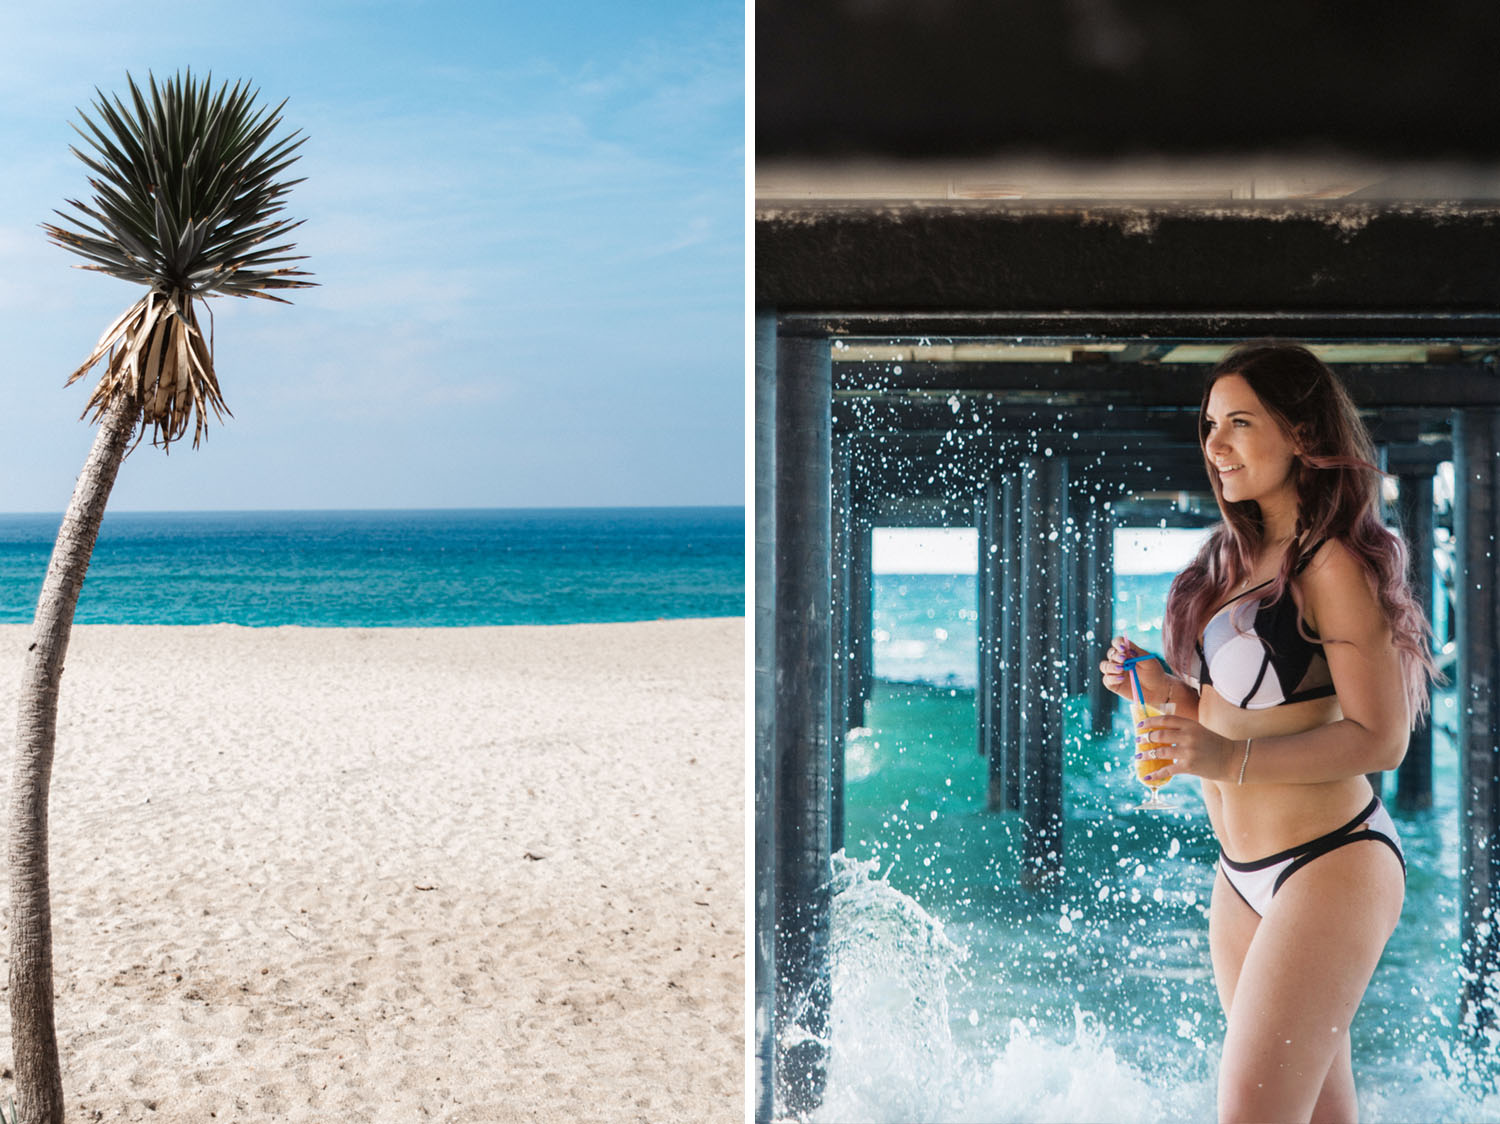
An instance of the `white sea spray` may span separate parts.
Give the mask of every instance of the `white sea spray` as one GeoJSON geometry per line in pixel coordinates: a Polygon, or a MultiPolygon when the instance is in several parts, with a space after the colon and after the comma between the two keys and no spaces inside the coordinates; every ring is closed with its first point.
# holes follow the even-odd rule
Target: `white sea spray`
{"type": "Polygon", "coordinates": [[[878,877],[878,862],[846,859],[841,852],[834,857],[831,969],[833,995],[832,1046],[828,1071],[828,1094],[818,1119],[829,1121],[862,1120],[874,1124],[932,1118],[957,1082],[958,1053],[951,1033],[947,983],[948,974],[968,953],[948,938],[941,922],[878,877]]]}

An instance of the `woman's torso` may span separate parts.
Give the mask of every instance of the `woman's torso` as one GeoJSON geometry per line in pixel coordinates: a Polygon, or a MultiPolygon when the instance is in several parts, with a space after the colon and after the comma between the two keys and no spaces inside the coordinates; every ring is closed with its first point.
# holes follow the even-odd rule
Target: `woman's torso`
{"type": "MultiPolygon", "coordinates": [[[[1268,623],[1277,624],[1275,641],[1282,655],[1291,657],[1292,671],[1278,662],[1277,673],[1288,673],[1293,681],[1306,672],[1313,689],[1299,693],[1276,685],[1276,674],[1267,677],[1267,667],[1260,667],[1260,691],[1247,691],[1245,683],[1231,684],[1232,698],[1206,680],[1215,679],[1204,669],[1197,720],[1206,728],[1235,741],[1300,733],[1340,720],[1342,716],[1320,644],[1301,635],[1295,602],[1289,589],[1266,610],[1258,613],[1253,594],[1224,598],[1225,604],[1210,618],[1222,643],[1231,614],[1240,629],[1265,629],[1268,623]],[[1241,706],[1253,692],[1257,698],[1298,698],[1271,706],[1257,701],[1250,710],[1241,706]]],[[[1320,784],[1264,784],[1203,781],[1203,788],[1210,821],[1228,857],[1237,861],[1252,861],[1306,842],[1342,825],[1369,800],[1370,787],[1362,775],[1320,784]]],[[[1243,657],[1250,651],[1258,657],[1263,645],[1255,637],[1240,642],[1231,656],[1243,657]]],[[[1295,569],[1299,575],[1318,548],[1314,546],[1295,569]]],[[[1315,636],[1315,621],[1303,620],[1302,625],[1315,636]]],[[[1242,679],[1253,669],[1237,668],[1242,679]]],[[[1252,747],[1250,777],[1254,777],[1252,747]]]]}
{"type": "MultiPolygon", "coordinates": [[[[1253,861],[1314,839],[1348,822],[1369,800],[1370,786],[1362,775],[1319,784],[1267,784],[1203,781],[1203,791],[1210,822],[1227,856],[1237,861],[1253,861]]],[[[1219,695],[1212,686],[1205,686],[1200,696],[1198,719],[1209,730],[1236,741],[1304,732],[1339,720],[1343,716],[1335,696],[1260,710],[1242,710],[1219,695]]]]}

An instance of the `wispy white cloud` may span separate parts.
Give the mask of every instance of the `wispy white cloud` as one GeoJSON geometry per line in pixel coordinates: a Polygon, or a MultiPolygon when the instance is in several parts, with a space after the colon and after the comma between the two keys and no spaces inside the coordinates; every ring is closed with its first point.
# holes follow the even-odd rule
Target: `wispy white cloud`
{"type": "MultiPolygon", "coordinates": [[[[72,418],[82,398],[54,406],[64,368],[133,297],[122,282],[80,275],[36,227],[62,199],[88,191],[82,166],[67,152],[74,106],[152,65],[162,74],[188,62],[226,77],[255,76],[269,96],[290,95],[287,123],[308,133],[288,213],[307,220],[294,236],[321,288],[293,293],[291,309],[232,299],[212,302],[227,393],[246,441],[271,441],[271,417],[313,432],[355,461],[376,441],[396,477],[403,461],[424,466],[404,475],[440,486],[443,471],[472,503],[475,467],[455,457],[452,432],[545,459],[571,440],[651,462],[691,419],[715,433],[708,448],[735,446],[742,393],[743,207],[741,13],[721,4],[666,4],[659,12],[565,3],[508,15],[503,9],[376,0],[305,5],[273,0],[252,10],[211,2],[194,22],[141,24],[137,5],[103,2],[61,7],[7,5],[0,16],[0,127],[12,143],[8,157],[29,172],[0,185],[0,302],[26,323],[27,410],[72,418]],[[566,387],[571,423],[566,434],[552,434],[550,387],[566,387]],[[695,385],[696,400],[667,409],[654,397],[695,385]],[[250,30],[277,22],[276,50],[250,30]],[[663,346],[692,356],[689,362],[664,361],[663,346]]],[[[37,472],[74,473],[25,436],[0,450],[0,480],[51,494],[37,472]]],[[[289,440],[265,475],[221,486],[286,491],[278,476],[315,476],[314,452],[289,440]]],[[[741,495],[742,458],[728,457],[694,474],[723,480],[726,503],[741,495]]],[[[357,488],[360,478],[330,470],[324,477],[357,488]]],[[[635,502],[675,502],[660,492],[639,495],[635,502]]],[[[559,487],[570,463],[556,451],[559,487]]],[[[136,505],[174,507],[171,495],[136,505]]],[[[3,390],[21,376],[0,375],[3,390]]]]}

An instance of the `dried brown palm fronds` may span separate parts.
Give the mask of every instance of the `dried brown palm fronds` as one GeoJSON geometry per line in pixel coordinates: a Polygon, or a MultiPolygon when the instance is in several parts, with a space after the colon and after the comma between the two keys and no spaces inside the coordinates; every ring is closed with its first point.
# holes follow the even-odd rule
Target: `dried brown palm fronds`
{"type": "Polygon", "coordinates": [[[191,298],[182,292],[165,293],[152,289],[109,328],[87,360],[67,379],[69,385],[83,377],[100,359],[109,354],[104,373],[84,409],[98,421],[116,395],[128,395],[141,406],[143,426],[154,426],[153,444],[166,446],[185,435],[191,417],[194,423],[193,446],[198,446],[205,428],[208,409],[220,420],[228,413],[214,371],[211,346],[200,329],[191,298]]]}
{"type": "Polygon", "coordinates": [[[154,426],[154,443],[166,446],[185,435],[191,417],[195,447],[205,433],[208,410],[220,419],[228,413],[215,375],[211,341],[199,329],[194,303],[215,295],[251,296],[286,303],[269,291],[307,286],[306,273],[287,264],[302,260],[281,237],[301,223],[279,217],[288,190],[301,180],[278,179],[295,161],[304,137],[275,137],[281,106],[269,110],[256,106],[256,93],[243,83],[213,89],[188,73],[158,85],[153,76],[145,93],[128,77],[130,103],[100,94],[94,105],[98,122],[79,111],[88,132],[77,130],[93,153],[72,149],[92,172],[89,182],[95,193],[90,203],[68,200],[75,213],[57,212],[67,225],[45,224],[52,241],[88,260],[84,267],[145,285],[149,291],[105,332],[92,354],[67,381],[75,382],[107,355],[106,369],[84,412],[98,418],[119,394],[128,394],[141,405],[145,423],[154,426]]]}

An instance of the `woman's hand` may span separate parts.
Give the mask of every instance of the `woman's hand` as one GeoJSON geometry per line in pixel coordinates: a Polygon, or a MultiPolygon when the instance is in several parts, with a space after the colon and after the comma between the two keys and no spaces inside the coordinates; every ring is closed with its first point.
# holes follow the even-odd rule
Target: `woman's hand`
{"type": "MultiPolygon", "coordinates": [[[[1128,701],[1134,701],[1134,691],[1129,670],[1121,666],[1124,660],[1151,654],[1123,636],[1114,639],[1099,667],[1105,688],[1128,701]]],[[[1160,660],[1152,659],[1136,664],[1134,669],[1139,677],[1143,693],[1148,702],[1165,699],[1169,685],[1167,674],[1160,660]]]]}
{"type": "Polygon", "coordinates": [[[1193,719],[1178,715],[1162,715],[1147,718],[1137,726],[1137,732],[1145,735],[1157,748],[1136,751],[1136,760],[1151,759],[1167,759],[1171,763],[1142,778],[1146,781],[1157,780],[1164,783],[1166,779],[1179,774],[1193,775],[1213,781],[1236,781],[1240,762],[1237,755],[1238,743],[1214,733],[1193,719]]]}

